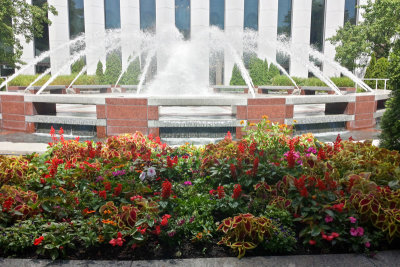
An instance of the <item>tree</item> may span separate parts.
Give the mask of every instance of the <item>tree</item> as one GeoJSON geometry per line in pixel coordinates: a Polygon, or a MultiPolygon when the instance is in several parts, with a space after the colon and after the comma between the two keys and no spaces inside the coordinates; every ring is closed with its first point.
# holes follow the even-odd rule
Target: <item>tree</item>
{"type": "Polygon", "coordinates": [[[367,62],[357,62],[356,60],[370,55],[373,51],[377,59],[384,57],[388,59],[389,53],[396,43],[395,39],[400,35],[400,7],[399,0],[378,0],[373,3],[371,0],[368,0],[367,4],[360,7],[364,10],[364,21],[357,25],[353,25],[348,22],[337,31],[336,35],[329,39],[333,45],[336,45],[336,54],[335,59],[348,69],[353,70],[357,67],[365,67],[367,62]]]}
{"type": "Polygon", "coordinates": [[[400,108],[400,42],[397,42],[395,47],[390,55],[389,68],[388,72],[390,76],[390,81],[389,82],[392,89],[392,97],[387,101],[386,106],[386,110],[381,120],[381,126],[382,132],[380,136],[380,146],[390,149],[394,149],[400,151],[400,114],[398,111],[400,108]]]}
{"type": "Polygon", "coordinates": [[[237,65],[235,64],[232,71],[232,76],[230,81],[230,85],[246,85],[246,84],[243,78],[237,65]]]}
{"type": "Polygon", "coordinates": [[[140,65],[139,57],[138,56],[135,60],[130,63],[126,71],[122,77],[121,80],[121,84],[128,85],[137,85],[139,82],[139,76],[141,72],[140,65]]]}
{"type": "Polygon", "coordinates": [[[122,71],[122,64],[121,60],[120,51],[114,51],[107,56],[106,63],[106,67],[104,75],[104,82],[108,84],[115,84],[122,71]]]}
{"type": "Polygon", "coordinates": [[[25,0],[0,0],[0,63],[15,67],[17,63],[21,63],[20,58],[22,55],[22,47],[21,40],[16,36],[21,36],[28,43],[35,37],[41,37],[43,33],[43,25],[49,24],[50,26],[51,22],[47,17],[48,11],[57,16],[57,12],[53,6],[49,6],[46,2],[41,6],[31,5],[26,3],[25,0]]]}

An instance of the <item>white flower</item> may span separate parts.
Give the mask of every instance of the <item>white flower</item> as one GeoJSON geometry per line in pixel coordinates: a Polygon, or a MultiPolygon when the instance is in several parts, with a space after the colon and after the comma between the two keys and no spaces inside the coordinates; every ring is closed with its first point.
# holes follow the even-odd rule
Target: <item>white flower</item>
{"type": "Polygon", "coordinates": [[[147,172],[147,176],[150,178],[152,178],[156,176],[156,171],[154,167],[150,167],[147,172]]]}
{"type": "Polygon", "coordinates": [[[139,177],[141,181],[144,181],[146,178],[146,173],[144,172],[143,171],[139,177]]]}

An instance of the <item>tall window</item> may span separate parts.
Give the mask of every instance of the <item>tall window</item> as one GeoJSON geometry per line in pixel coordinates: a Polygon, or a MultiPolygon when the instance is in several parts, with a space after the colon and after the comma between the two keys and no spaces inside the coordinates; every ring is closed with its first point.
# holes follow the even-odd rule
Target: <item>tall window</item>
{"type": "MultiPolygon", "coordinates": [[[[278,20],[277,27],[278,25],[277,31],[278,35],[285,35],[290,38],[291,37],[292,17],[292,0],[279,0],[278,5],[278,20]]],[[[278,63],[288,72],[289,72],[290,66],[290,57],[280,52],[278,52],[276,57],[277,63],[278,63]]]]}
{"type": "MultiPolygon", "coordinates": [[[[211,51],[209,61],[210,66],[209,71],[209,76],[210,84],[215,85],[219,85],[223,84],[224,76],[224,53],[223,49],[218,51],[211,51]]],[[[224,31],[225,21],[225,0],[210,0],[210,26],[215,26],[224,31]]]]}
{"type": "Polygon", "coordinates": [[[345,0],[345,10],[344,23],[349,22],[354,25],[356,24],[357,16],[357,0],[345,0]]]}
{"type": "MultiPolygon", "coordinates": [[[[43,24],[43,29],[42,36],[40,37],[35,36],[34,39],[34,55],[38,57],[41,53],[49,50],[49,33],[48,24],[43,24]]],[[[47,58],[40,62],[36,65],[36,73],[43,73],[46,69],[50,67],[50,59],[48,56],[47,58]]],[[[32,0],[32,4],[36,6],[42,6],[47,3],[47,0],[32,0]]]]}
{"type": "Polygon", "coordinates": [[[310,44],[314,46],[317,50],[322,51],[323,51],[324,36],[325,16],[325,0],[313,0],[312,3],[311,27],[310,42],[310,44]]]}
{"type": "Polygon", "coordinates": [[[105,16],[105,28],[108,29],[117,29],[121,28],[120,13],[120,0],[104,0],[105,16]]]}
{"type": "Polygon", "coordinates": [[[143,31],[149,31],[155,33],[156,27],[156,7],[155,0],[140,0],[140,29],[143,31]]]}
{"type": "MultiPolygon", "coordinates": [[[[3,57],[4,56],[8,54],[14,54],[13,47],[9,45],[7,45],[7,40],[2,39],[5,37],[0,34],[0,55],[1,53],[3,57]]],[[[8,76],[14,73],[14,68],[11,67],[5,64],[5,62],[0,62],[0,76],[8,76]]],[[[12,24],[12,18],[7,14],[6,13],[4,18],[3,16],[3,22],[9,26],[13,25],[12,24]]]]}
{"type": "Polygon", "coordinates": [[[210,0],[210,24],[211,26],[215,26],[223,30],[224,30],[225,14],[225,0],[210,0]]]}
{"type": "Polygon", "coordinates": [[[84,17],[84,7],[83,0],[70,0],[68,1],[69,7],[69,18],[70,38],[72,39],[76,37],[78,35],[84,32],[85,32],[84,17]]]}
{"type": "Polygon", "coordinates": [[[190,0],[175,0],[175,24],[178,29],[183,35],[185,40],[188,40],[190,37],[190,0]]]}
{"type": "Polygon", "coordinates": [[[258,23],[259,5],[259,1],[257,0],[245,0],[244,3],[244,29],[249,29],[253,30],[258,31],[258,23]]]}

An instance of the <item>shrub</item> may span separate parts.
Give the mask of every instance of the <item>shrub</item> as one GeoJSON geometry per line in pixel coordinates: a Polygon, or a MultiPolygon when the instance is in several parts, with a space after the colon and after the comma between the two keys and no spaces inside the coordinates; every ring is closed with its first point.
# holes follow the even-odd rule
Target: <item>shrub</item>
{"type": "Polygon", "coordinates": [[[71,66],[71,72],[74,73],[78,73],[83,69],[86,64],[86,61],[84,57],[81,57],[80,59],[73,64],[71,66]]]}
{"type": "Polygon", "coordinates": [[[96,76],[100,78],[100,80],[103,76],[104,75],[103,66],[102,62],[99,59],[99,63],[98,61],[96,71],[96,76]]]}
{"type": "Polygon", "coordinates": [[[130,63],[124,75],[122,76],[121,81],[120,83],[126,85],[137,85],[139,82],[139,78],[141,71],[140,67],[140,63],[139,58],[136,58],[135,60],[130,63]]]}
{"type": "Polygon", "coordinates": [[[389,69],[390,79],[389,83],[392,89],[392,96],[386,103],[386,110],[382,118],[381,122],[381,126],[382,132],[380,136],[380,145],[388,149],[394,149],[400,151],[400,115],[398,111],[400,107],[400,42],[392,52],[390,56],[390,62],[389,69]]]}
{"type": "MultiPolygon", "coordinates": [[[[277,86],[294,86],[294,85],[290,79],[285,75],[278,75],[274,77],[271,80],[272,85],[277,86]]],[[[292,77],[298,86],[304,85],[306,78],[292,77]]]]}
{"type": "Polygon", "coordinates": [[[319,79],[315,77],[313,77],[311,78],[305,79],[304,86],[327,86],[326,84],[319,79]]]}
{"type": "Polygon", "coordinates": [[[334,84],[339,87],[344,87],[353,88],[355,86],[355,82],[350,79],[351,78],[345,77],[332,77],[331,79],[334,84]]]}
{"type": "Polygon", "coordinates": [[[120,54],[118,51],[114,51],[107,56],[106,65],[103,82],[107,83],[108,84],[115,84],[122,71],[122,64],[120,54]]]}
{"type": "Polygon", "coordinates": [[[251,57],[249,65],[249,73],[254,85],[258,86],[259,85],[264,85],[269,83],[268,70],[268,63],[256,57],[251,57]]]}
{"type": "Polygon", "coordinates": [[[243,78],[237,65],[235,64],[232,71],[232,76],[230,81],[230,85],[246,85],[246,84],[243,78]]]}

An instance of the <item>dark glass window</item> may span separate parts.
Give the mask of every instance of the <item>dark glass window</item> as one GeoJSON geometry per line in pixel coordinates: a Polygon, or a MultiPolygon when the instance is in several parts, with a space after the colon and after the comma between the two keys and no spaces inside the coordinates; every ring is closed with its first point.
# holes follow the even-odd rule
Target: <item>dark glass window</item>
{"type": "Polygon", "coordinates": [[[120,13],[120,0],[104,0],[105,18],[105,28],[108,29],[117,29],[121,28],[120,13]]]}
{"type": "Polygon", "coordinates": [[[257,0],[245,0],[244,3],[244,29],[249,29],[253,30],[258,31],[258,27],[259,1],[257,0]]]}
{"type": "Polygon", "coordinates": [[[69,7],[69,18],[70,38],[72,39],[76,37],[78,35],[84,32],[85,32],[84,17],[84,7],[83,0],[70,0],[68,1],[69,7]]]}
{"type": "MultiPolygon", "coordinates": [[[[0,56],[4,58],[8,56],[8,54],[12,54],[14,53],[13,48],[10,44],[9,46],[6,38],[4,37],[7,37],[0,34],[0,56]]],[[[0,76],[8,76],[14,73],[14,68],[11,67],[7,65],[5,65],[5,62],[0,62],[0,76]]],[[[5,24],[9,26],[13,25],[12,24],[12,18],[7,14],[5,14],[5,15],[2,19],[5,24]]]]}
{"type": "Polygon", "coordinates": [[[211,26],[215,26],[223,30],[224,30],[225,14],[225,0],[210,0],[210,24],[211,26]]]}
{"type": "MultiPolygon", "coordinates": [[[[34,36],[34,55],[38,57],[41,53],[49,50],[49,33],[48,24],[43,24],[43,29],[42,36],[40,37],[34,36]]],[[[43,73],[46,69],[50,67],[50,58],[47,57],[36,65],[36,73],[43,73]]],[[[36,6],[43,6],[46,2],[47,4],[47,0],[32,0],[32,4],[36,6]]]]}
{"type": "Polygon", "coordinates": [[[140,0],[140,27],[142,31],[149,31],[155,33],[156,25],[156,7],[155,0],[140,0]]]}
{"type": "Polygon", "coordinates": [[[325,16],[325,0],[313,0],[312,3],[311,27],[310,40],[310,44],[320,51],[323,51],[324,36],[325,16]]]}
{"type": "Polygon", "coordinates": [[[292,0],[279,0],[278,7],[278,27],[277,31],[278,35],[283,34],[287,35],[289,37],[291,36],[292,6],[292,0]]]}
{"type": "Polygon", "coordinates": [[[175,24],[178,29],[183,35],[185,40],[189,39],[190,37],[190,0],[175,0],[175,24]]]}
{"type": "Polygon", "coordinates": [[[349,22],[354,25],[356,24],[357,16],[357,0],[345,0],[345,10],[344,23],[349,22]]]}

